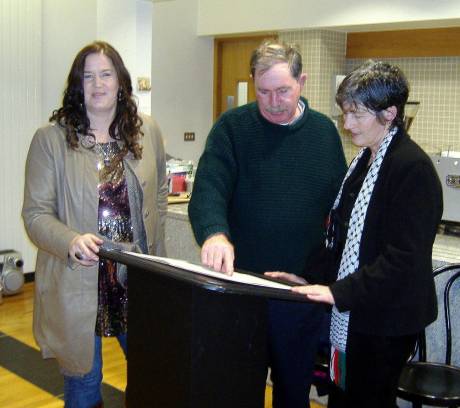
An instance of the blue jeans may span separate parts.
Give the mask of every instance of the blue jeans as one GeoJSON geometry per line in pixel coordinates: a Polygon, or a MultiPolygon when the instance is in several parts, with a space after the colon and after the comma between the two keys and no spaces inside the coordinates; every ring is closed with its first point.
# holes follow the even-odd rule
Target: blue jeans
{"type": "MultiPolygon", "coordinates": [[[[89,408],[94,406],[102,401],[101,389],[102,377],[102,342],[100,336],[95,336],[95,348],[93,364],[91,371],[83,376],[70,376],[64,375],[64,394],[65,408],[89,408]]],[[[123,334],[116,337],[126,357],[127,351],[127,334],[123,334]]]]}

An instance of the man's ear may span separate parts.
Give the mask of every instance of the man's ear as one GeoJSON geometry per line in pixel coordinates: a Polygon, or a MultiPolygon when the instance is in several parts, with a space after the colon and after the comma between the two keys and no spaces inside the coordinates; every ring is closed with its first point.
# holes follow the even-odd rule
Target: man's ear
{"type": "Polygon", "coordinates": [[[307,75],[306,73],[302,73],[300,77],[298,82],[299,82],[301,89],[302,89],[305,84],[305,83],[307,79],[307,75]]]}

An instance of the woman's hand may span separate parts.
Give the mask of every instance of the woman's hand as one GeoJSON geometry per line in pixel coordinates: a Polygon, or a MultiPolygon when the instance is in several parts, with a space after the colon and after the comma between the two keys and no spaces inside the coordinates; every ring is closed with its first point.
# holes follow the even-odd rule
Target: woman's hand
{"type": "Polygon", "coordinates": [[[332,305],[334,305],[335,301],[331,291],[328,286],[320,285],[309,285],[305,286],[298,286],[291,289],[293,292],[305,295],[308,299],[313,301],[325,303],[332,305]]]}
{"type": "Polygon", "coordinates": [[[99,248],[102,244],[103,240],[99,238],[96,235],[89,233],[86,234],[78,235],[71,241],[69,248],[69,256],[76,262],[84,266],[92,266],[98,262],[99,258],[97,254],[99,252],[99,248]]]}
{"type": "Polygon", "coordinates": [[[297,275],[285,272],[275,271],[269,271],[271,272],[266,272],[263,274],[269,277],[278,279],[286,281],[292,283],[302,285],[306,285],[307,281],[301,277],[297,275]]]}

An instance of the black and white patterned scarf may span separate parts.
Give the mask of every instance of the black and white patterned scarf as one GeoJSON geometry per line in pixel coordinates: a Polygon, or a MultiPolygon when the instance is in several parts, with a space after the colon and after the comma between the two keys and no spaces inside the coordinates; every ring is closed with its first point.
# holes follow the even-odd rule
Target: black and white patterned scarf
{"type": "MultiPolygon", "coordinates": [[[[356,271],[359,265],[360,249],[360,244],[366,215],[371,196],[385,155],[388,147],[397,131],[396,126],[385,136],[369,169],[352,210],[346,239],[340,263],[337,280],[342,279],[356,271]]],[[[331,346],[344,353],[346,348],[350,311],[340,313],[333,305],[331,321],[330,336],[331,346]]],[[[352,162],[343,181],[339,192],[333,206],[333,210],[337,207],[340,201],[344,184],[347,179],[354,170],[359,160],[367,148],[363,148],[358,154],[352,162]]],[[[326,245],[331,247],[332,243],[327,239],[326,245]]]]}

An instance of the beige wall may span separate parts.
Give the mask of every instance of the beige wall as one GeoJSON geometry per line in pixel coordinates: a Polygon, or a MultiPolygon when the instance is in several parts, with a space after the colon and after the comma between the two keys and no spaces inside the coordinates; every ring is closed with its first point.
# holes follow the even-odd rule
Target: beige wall
{"type": "Polygon", "coordinates": [[[166,151],[172,156],[197,162],[200,156],[209,131],[212,125],[213,69],[213,39],[196,35],[198,0],[176,0],[153,3],[152,62],[152,116],[157,119],[165,137],[166,145],[166,151]],[[184,132],[195,132],[195,142],[184,142],[184,132]]]}

